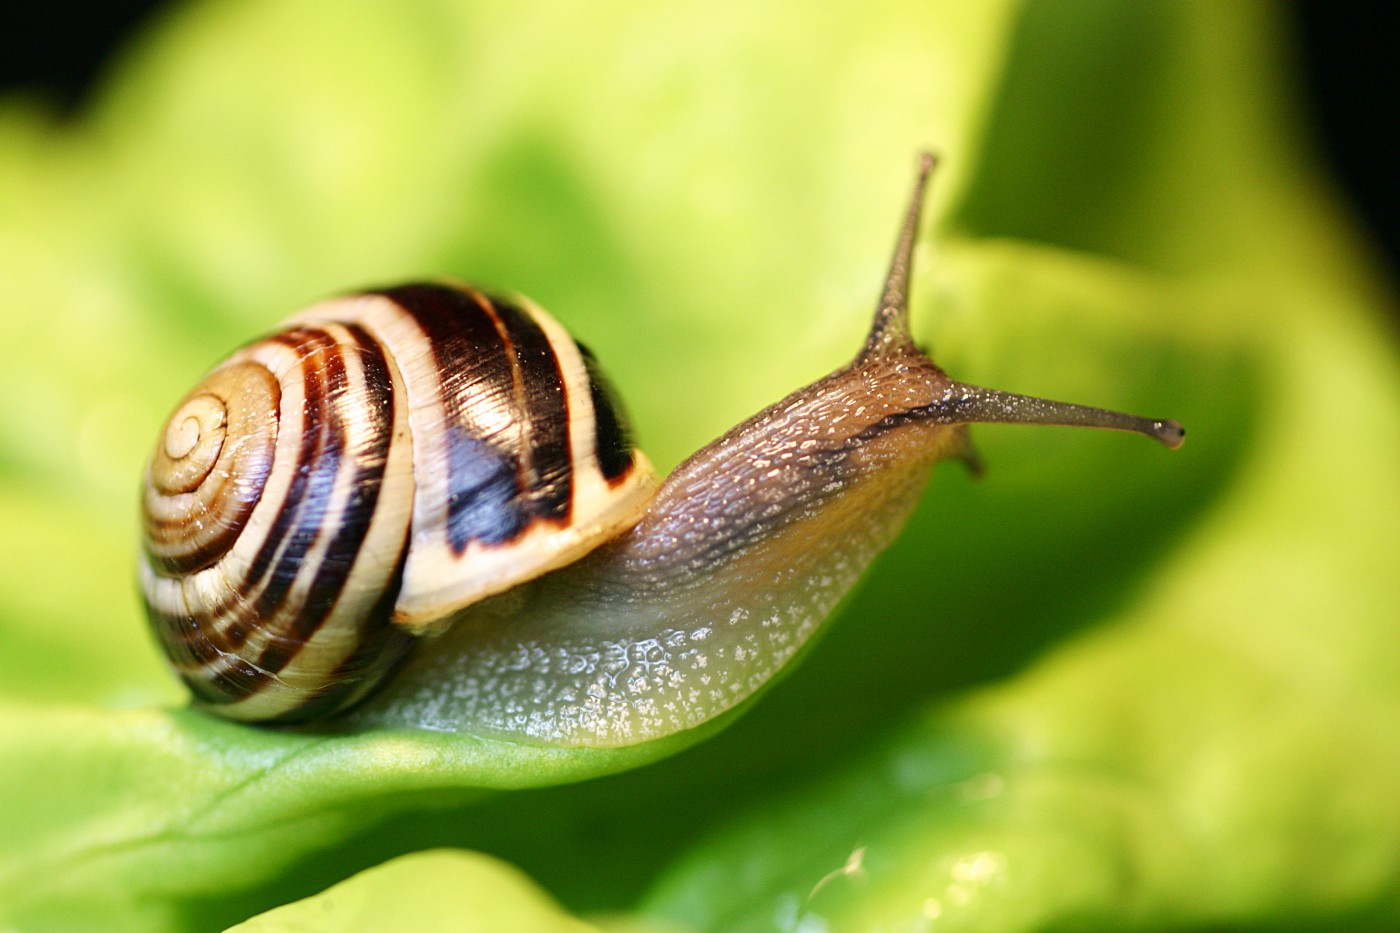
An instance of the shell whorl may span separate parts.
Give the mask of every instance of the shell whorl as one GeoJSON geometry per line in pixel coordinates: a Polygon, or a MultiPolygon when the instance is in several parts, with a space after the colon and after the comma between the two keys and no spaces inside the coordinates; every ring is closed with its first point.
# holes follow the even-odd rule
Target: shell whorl
{"type": "Polygon", "coordinates": [[[590,356],[540,309],[450,285],[412,285],[326,301],[289,320],[281,331],[238,350],[180,403],[161,434],[147,474],[141,578],[149,616],[164,650],[199,702],[232,719],[290,721],[322,717],[359,700],[395,666],[420,634],[472,603],[575,559],[635,521],[656,485],[644,458],[630,447],[622,421],[590,356]]]}

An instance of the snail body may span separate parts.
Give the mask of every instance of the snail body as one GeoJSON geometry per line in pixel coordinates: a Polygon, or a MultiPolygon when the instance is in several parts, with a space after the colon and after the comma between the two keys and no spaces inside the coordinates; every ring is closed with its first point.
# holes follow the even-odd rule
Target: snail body
{"type": "Polygon", "coordinates": [[[690,457],[658,488],[590,354],[539,308],[454,285],[413,285],[324,302],[291,319],[279,333],[235,352],[175,409],[148,470],[142,584],[156,637],[201,706],[231,718],[285,723],[321,718],[354,706],[408,658],[381,698],[350,713],[357,725],[411,725],[565,745],[622,745],[693,727],[748,698],[792,656],[906,522],[937,460],[971,456],[965,425],[974,422],[1069,424],[1135,431],[1176,447],[1184,436],[1178,424],[987,390],[953,381],[913,344],[907,321],[908,274],[931,158],[925,156],[873,326],[854,361],[748,419],[690,457]]]}

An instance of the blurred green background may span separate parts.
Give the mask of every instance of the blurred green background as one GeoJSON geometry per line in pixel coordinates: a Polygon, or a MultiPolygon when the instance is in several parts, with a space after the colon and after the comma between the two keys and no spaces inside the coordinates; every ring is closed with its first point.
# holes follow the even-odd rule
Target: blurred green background
{"type": "Polygon", "coordinates": [[[687,929],[704,930],[1393,929],[1400,911],[1400,383],[1391,295],[1317,164],[1302,117],[1284,8],[1261,3],[713,4],[215,1],[168,8],[137,33],[87,103],[65,116],[29,93],[0,100],[0,261],[9,349],[0,373],[0,924],[19,929],[217,930],[402,856],[261,929],[379,928],[488,922],[515,929],[687,929]],[[351,286],[444,273],[528,292],[598,350],[662,469],[765,403],[839,364],[857,344],[885,264],[916,149],[942,151],[915,283],[915,327],[951,374],[973,382],[1181,418],[1192,436],[1176,456],[1121,438],[991,427],[976,433],[991,472],[981,484],[942,468],[915,520],[801,665],[727,729],[612,753],[570,753],[410,732],[325,737],[223,725],[189,711],[148,641],[131,585],[136,476],[164,411],[215,358],[304,303],[351,286]]]}

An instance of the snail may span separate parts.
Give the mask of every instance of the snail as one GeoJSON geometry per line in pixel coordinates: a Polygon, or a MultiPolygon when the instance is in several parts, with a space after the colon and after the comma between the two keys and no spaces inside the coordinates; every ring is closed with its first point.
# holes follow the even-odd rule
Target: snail
{"type": "Polygon", "coordinates": [[[936,461],[956,456],[975,464],[965,427],[974,421],[1074,425],[1138,432],[1174,448],[1185,438],[1180,424],[985,389],[951,380],[913,343],[907,312],[911,260],[933,157],[925,153],[872,326],[855,360],[751,417],[693,455],[659,485],[591,353],[535,304],[453,283],[412,284],[329,299],[292,317],[275,333],[235,351],[177,406],[160,434],[145,476],[141,587],[156,638],[200,707],[234,720],[299,724],[347,712],[355,723],[447,729],[545,744],[611,746],[638,742],[697,725],[744,701],[790,658],[906,522],[936,461]],[[388,679],[387,699],[353,709],[388,679]]]}

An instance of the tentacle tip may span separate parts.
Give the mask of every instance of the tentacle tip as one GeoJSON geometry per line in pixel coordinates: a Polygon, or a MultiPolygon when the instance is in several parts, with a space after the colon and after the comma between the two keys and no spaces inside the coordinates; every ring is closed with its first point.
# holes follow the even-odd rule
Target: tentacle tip
{"type": "Polygon", "coordinates": [[[1185,437],[1185,428],[1178,422],[1172,419],[1153,421],[1153,436],[1167,448],[1175,450],[1183,445],[1185,437]]]}

